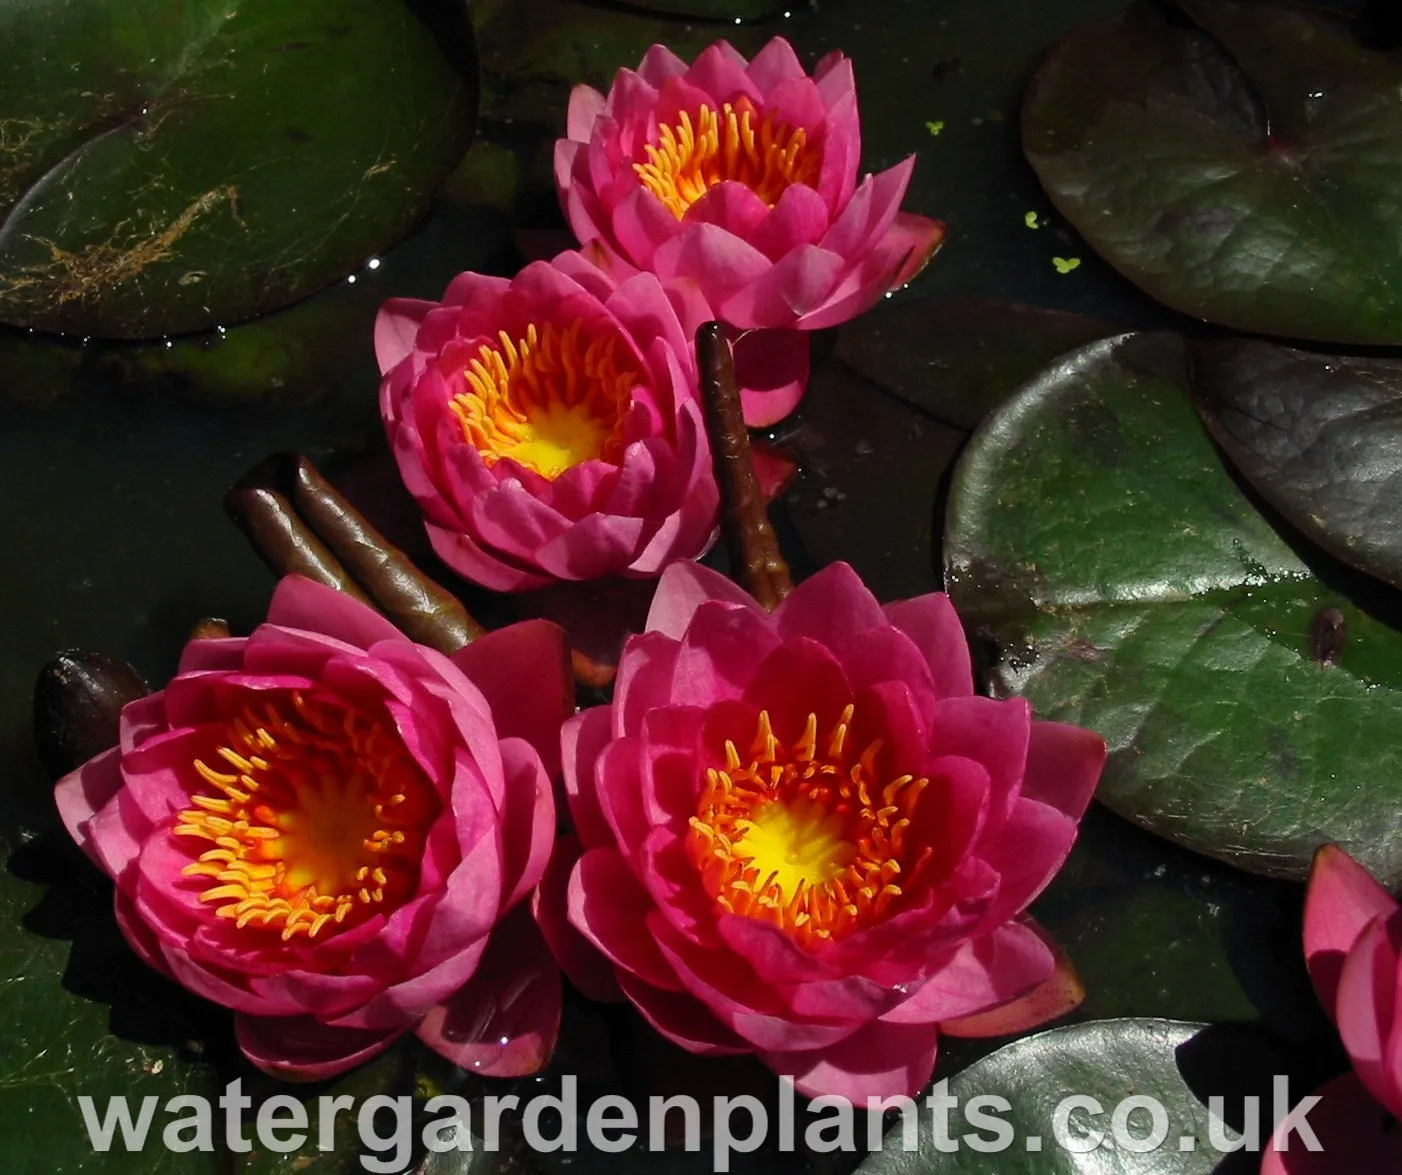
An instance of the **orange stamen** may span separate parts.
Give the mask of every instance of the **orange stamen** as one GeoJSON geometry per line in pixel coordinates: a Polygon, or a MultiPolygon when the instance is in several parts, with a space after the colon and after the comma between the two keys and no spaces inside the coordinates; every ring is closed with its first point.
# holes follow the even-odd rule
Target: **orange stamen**
{"type": "Polygon", "coordinates": [[[775,737],[768,712],[761,711],[748,757],[742,757],[734,742],[726,742],[726,766],[708,769],[687,847],[708,891],[725,911],[772,922],[808,948],[840,939],[880,919],[930,859],[928,851],[909,861],[904,838],[928,779],[904,775],[881,784],[875,776],[880,740],[852,756],[847,742],[855,708],[849,704],[825,740],[820,740],[816,715],[811,713],[799,741],[786,748],[775,737]]]}
{"type": "Polygon", "coordinates": [[[713,106],[701,105],[694,116],[683,110],[676,126],[660,125],[657,144],[645,145],[647,161],[633,164],[640,181],[680,220],[690,206],[715,185],[730,180],[751,188],[771,209],[791,184],[815,185],[821,169],[821,152],[809,145],[805,129],[789,127],[767,112],[755,127],[756,110],[750,100],[742,98],[733,103],[723,103],[719,112],[713,106]]]}
{"type": "Polygon", "coordinates": [[[484,343],[464,371],[466,389],[451,398],[450,407],[460,420],[465,440],[479,450],[488,466],[506,456],[552,480],[574,465],[593,459],[616,460],[622,446],[622,424],[632,400],[632,390],[643,381],[617,336],[601,332],[589,338],[577,320],[560,332],[552,323],[528,325],[524,338],[514,340],[505,330],[499,333],[499,345],[484,343]]]}
{"type": "Polygon", "coordinates": [[[208,879],[199,901],[213,905],[215,917],[231,919],[239,930],[278,932],[284,943],[300,935],[310,940],[358,922],[376,912],[390,912],[412,894],[417,884],[426,830],[441,809],[439,799],[403,745],[382,721],[334,701],[312,700],[294,692],[270,695],[226,724],[214,765],[198,758],[193,765],[208,794],[193,793],[174,830],[175,836],[204,839],[212,845],[182,871],[185,876],[208,879]]]}

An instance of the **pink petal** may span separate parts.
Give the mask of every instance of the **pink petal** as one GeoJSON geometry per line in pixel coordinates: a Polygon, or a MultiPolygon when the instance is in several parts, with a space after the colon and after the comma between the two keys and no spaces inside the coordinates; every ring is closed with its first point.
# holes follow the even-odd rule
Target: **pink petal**
{"type": "Polygon", "coordinates": [[[657,250],[652,260],[654,270],[665,285],[669,279],[692,278],[698,283],[708,304],[717,308],[736,292],[757,281],[772,265],[769,259],[745,241],[717,225],[700,223],[684,225],[682,231],[657,250]]]}
{"type": "Polygon", "coordinates": [[[382,374],[387,373],[413,352],[419,328],[426,315],[436,304],[428,301],[405,298],[392,298],[385,302],[378,313],[374,325],[373,339],[377,361],[382,374]]]}
{"type": "Polygon", "coordinates": [[[1021,791],[1021,796],[1049,805],[1077,822],[1081,819],[1093,795],[1107,756],[1105,741],[1092,731],[1077,726],[1036,720],[1031,727],[1027,761],[1021,791]]]}
{"type": "Polygon", "coordinates": [[[751,243],[754,232],[770,215],[770,208],[748,185],[735,181],[725,181],[708,188],[704,194],[687,208],[682,222],[686,224],[713,224],[751,243]]]}
{"type": "Polygon", "coordinates": [[[320,1081],[340,1074],[383,1052],[402,1034],[331,1028],[309,1016],[279,1017],[261,1017],[240,1013],[235,1019],[235,1032],[239,1047],[246,1057],[262,1071],[280,1079],[294,1081],[320,1081]]]}
{"type": "Polygon", "coordinates": [[[1047,979],[1027,993],[997,1007],[962,1018],[943,1021],[939,1026],[942,1033],[957,1037],[986,1037],[1022,1034],[1071,1013],[1084,1001],[1086,991],[1070,959],[1041,927],[1030,919],[1024,919],[1022,925],[1036,933],[1052,951],[1055,959],[1055,970],[1047,979]]]}
{"type": "Polygon", "coordinates": [[[749,77],[761,91],[766,94],[781,82],[806,77],[806,72],[789,42],[781,36],[776,36],[769,41],[751,61],[748,68],[749,77]]]}
{"type": "Polygon", "coordinates": [[[1387,1043],[1396,1022],[1399,960],[1399,947],[1402,943],[1402,928],[1376,918],[1367,927],[1349,953],[1339,978],[1335,1013],[1340,1036],[1360,1079],[1379,1102],[1395,1115],[1402,1114],[1402,1090],[1389,1062],[1387,1043]]]}
{"type": "Polygon", "coordinates": [[[1036,801],[1019,799],[1005,823],[990,836],[986,835],[980,842],[983,859],[999,873],[999,889],[985,916],[984,926],[991,928],[1022,912],[1045,888],[1063,865],[1077,836],[1077,820],[1036,801]]]}
{"type": "Polygon", "coordinates": [[[544,587],[552,581],[549,576],[522,566],[518,561],[505,557],[482,546],[465,533],[447,529],[429,522],[426,530],[435,554],[461,576],[493,591],[512,592],[544,587]]]}
{"type": "Polygon", "coordinates": [[[748,608],[760,616],[766,615],[758,603],[732,580],[705,566],[691,562],[678,562],[670,565],[662,574],[647,617],[647,632],[656,632],[676,640],[681,640],[697,609],[704,602],[718,600],[748,608]]]}
{"type": "MultiPolygon", "coordinates": [[[[215,670],[236,671],[242,666],[242,652],[247,638],[230,637],[226,638],[192,640],[183,648],[176,675],[192,672],[215,670]]],[[[138,701],[149,703],[160,694],[154,694],[138,701]]],[[[123,717],[137,703],[129,703],[123,712],[123,717]]]]}
{"type": "Polygon", "coordinates": [[[1322,1148],[1318,1151],[1307,1151],[1298,1132],[1283,1140],[1288,1149],[1283,1152],[1275,1150],[1275,1138],[1265,1146],[1260,1175],[1371,1175],[1402,1170],[1402,1129],[1385,1113],[1354,1074],[1348,1073],[1330,1081],[1315,1092],[1322,1100],[1308,1111],[1307,1121],[1322,1148]]]}
{"type": "Polygon", "coordinates": [[[80,848],[102,869],[102,858],[92,840],[90,827],[95,815],[111,802],[123,785],[123,778],[120,769],[120,747],[113,747],[89,760],[79,768],[60,779],[55,786],[54,798],[61,819],[70,835],[80,848]]]}
{"type": "Polygon", "coordinates": [[[617,848],[632,866],[634,858],[652,828],[644,808],[645,786],[641,775],[640,748],[637,738],[626,737],[612,741],[604,750],[598,761],[596,769],[599,782],[597,792],[603,812],[610,825],[617,848]]]}
{"type": "Polygon", "coordinates": [[[567,137],[577,142],[585,142],[590,139],[594,126],[595,119],[603,112],[605,104],[604,96],[588,85],[578,84],[571,90],[567,111],[567,137]]]}
{"type": "Polygon", "coordinates": [[[882,626],[884,617],[881,606],[850,565],[842,562],[831,564],[801,583],[774,613],[782,637],[806,636],[826,644],[882,626]]]}
{"type": "Polygon", "coordinates": [[[894,220],[892,229],[887,231],[853,271],[849,272],[824,305],[801,319],[796,325],[803,330],[820,330],[849,321],[873,306],[883,295],[902,280],[910,280],[929,259],[931,253],[921,251],[936,247],[943,238],[943,225],[937,222],[925,237],[913,242],[905,228],[908,214],[899,213],[894,220]]]}
{"type": "Polygon", "coordinates": [[[826,1048],[804,1053],[763,1053],[760,1058],[779,1075],[792,1077],[798,1090],[806,1096],[834,1095],[864,1105],[869,1097],[915,1096],[930,1080],[937,1051],[938,1031],[934,1025],[909,1026],[891,1024],[877,1020],[845,1039],[826,1048]]]}
{"type": "Polygon", "coordinates": [[[622,998],[611,962],[571,924],[568,917],[568,889],[573,869],[582,852],[577,837],[565,835],[558,838],[554,852],[532,899],[532,912],[539,928],[554,957],[570,980],[587,998],[604,1002],[616,1002],[622,998]]]}
{"type": "Polygon", "coordinates": [[[610,848],[586,851],[571,873],[568,895],[569,922],[621,970],[635,975],[650,986],[672,991],[682,991],[683,987],[647,929],[646,920],[654,905],[619,854],[610,848]]]}
{"type": "Polygon", "coordinates": [[[925,657],[938,697],[964,697],[973,694],[972,672],[968,645],[962,624],[947,595],[942,592],[886,604],[883,610],[888,620],[912,639],[925,657]]]}
{"type": "Polygon", "coordinates": [[[677,655],[668,701],[675,704],[709,706],[722,699],[742,696],[758,665],[777,645],[779,639],[768,619],[749,608],[715,601],[702,604],[692,618],[677,655]]]}
{"type": "Polygon", "coordinates": [[[535,748],[552,779],[560,774],[560,726],[574,714],[574,688],[564,630],[546,620],[525,620],[483,635],[450,657],[487,699],[499,737],[522,737],[535,748]]]}
{"type": "Polygon", "coordinates": [[[717,103],[731,101],[742,95],[751,99],[757,106],[762,103],[763,93],[747,74],[748,61],[732,46],[723,40],[712,43],[702,52],[685,75],[688,82],[710,96],[717,103]]]}
{"type": "Polygon", "coordinates": [[[500,815],[504,855],[503,876],[504,890],[502,904],[504,909],[514,906],[539,882],[553,845],[555,830],[555,808],[551,783],[534,748],[523,739],[506,738],[501,741],[506,796],[500,815]]]}
{"type": "Polygon", "coordinates": [[[368,606],[343,593],[297,575],[289,575],[280,580],[274,592],[267,614],[267,623],[328,636],[363,650],[380,641],[386,640],[404,642],[409,641],[390,621],[368,606]]]}
{"type": "Polygon", "coordinates": [[[596,766],[598,757],[610,740],[612,721],[611,707],[601,706],[585,710],[564,724],[561,735],[563,780],[573,826],[585,845],[592,848],[612,844],[612,834],[600,808],[597,793],[596,766]]]}
{"type": "Polygon", "coordinates": [[[625,255],[643,265],[680,232],[681,223],[651,190],[639,185],[623,196],[608,214],[608,223],[617,246],[625,255]]]}
{"type": "Polygon", "coordinates": [[[960,946],[913,995],[882,1018],[897,1026],[936,1023],[962,1019],[997,1007],[1028,994],[1052,975],[1057,963],[1052,951],[1039,934],[1023,924],[1011,923],[960,946]]]}
{"type": "Polygon", "coordinates": [[[755,330],[741,333],[733,344],[732,351],[745,421],[750,428],[766,428],[787,416],[798,404],[806,389],[809,372],[809,337],[806,332],[791,330],[755,330]]]}
{"type": "Polygon", "coordinates": [[[931,744],[945,754],[967,757],[983,764],[989,772],[993,788],[992,816],[999,821],[1009,814],[1019,794],[1026,765],[1032,727],[1030,706],[1025,699],[1016,698],[1000,701],[972,696],[944,699],[936,704],[930,732],[931,744]]]}
{"type": "Polygon", "coordinates": [[[1304,946],[1307,964],[1319,999],[1332,1018],[1335,1013],[1338,982],[1346,956],[1367,925],[1376,919],[1386,920],[1398,911],[1398,904],[1366,870],[1337,845],[1324,845],[1316,852],[1309,880],[1304,919],[1304,946]]]}
{"type": "Polygon", "coordinates": [[[670,78],[682,76],[686,72],[687,64],[671,50],[660,44],[653,44],[646,52],[637,70],[638,76],[654,87],[660,89],[670,78]]]}
{"type": "Polygon", "coordinates": [[[643,1017],[663,1036],[694,1054],[716,1056],[752,1053],[753,1047],[726,1027],[699,1001],[689,994],[666,991],[650,986],[633,974],[624,972],[618,978],[623,995],[633,1003],[643,1017]]]}
{"type": "Polygon", "coordinates": [[[506,917],[493,931],[487,949],[471,979],[445,1003],[429,1010],[415,1031],[420,1040],[441,1055],[471,1074],[494,1077],[516,1077],[535,1073],[547,1062],[554,1048],[561,1017],[561,975],[540,932],[524,908],[506,917]]]}
{"type": "Polygon", "coordinates": [[[840,665],[826,646],[810,638],[798,637],[790,639],[776,648],[760,662],[745,689],[743,699],[757,709],[768,710],[775,736],[783,743],[795,744],[802,735],[810,715],[816,716],[818,731],[832,731],[846,705],[852,700],[853,692],[840,665]]]}
{"type": "Polygon", "coordinates": [[[909,156],[893,167],[874,175],[867,176],[820,243],[822,247],[853,262],[857,262],[868,255],[894,222],[914,168],[915,156],[909,156]]]}
{"type": "Polygon", "coordinates": [[[801,245],[791,250],[779,261],[727,298],[720,306],[720,317],[742,329],[792,327],[797,320],[823,305],[834,289],[845,268],[845,261],[839,253],[814,245],[801,245]]]}
{"type": "Polygon", "coordinates": [[[850,61],[844,58],[835,71],[824,78],[815,73],[815,83],[827,108],[828,115],[822,159],[817,188],[834,218],[841,214],[856,190],[858,166],[861,153],[860,122],[856,97],[851,88],[854,84],[850,61]],[[833,79],[839,79],[847,87],[846,92],[834,94],[833,79]]]}
{"type": "Polygon", "coordinates": [[[784,190],[779,200],[747,238],[752,245],[776,262],[797,247],[818,245],[829,227],[830,215],[826,202],[815,190],[803,184],[793,184],[784,190]]]}
{"type": "Polygon", "coordinates": [[[903,258],[890,277],[887,289],[895,290],[913,281],[926,266],[946,238],[946,225],[942,222],[910,213],[900,212],[877,247],[878,251],[890,256],[903,258]]]}
{"type": "Polygon", "coordinates": [[[793,458],[781,448],[762,441],[751,441],[751,460],[762,498],[767,505],[786,492],[801,469],[793,458]]]}
{"type": "Polygon", "coordinates": [[[633,560],[646,545],[650,532],[647,520],[599,514],[586,518],[541,548],[535,555],[541,569],[546,574],[558,579],[591,580],[626,571],[633,560]]]}

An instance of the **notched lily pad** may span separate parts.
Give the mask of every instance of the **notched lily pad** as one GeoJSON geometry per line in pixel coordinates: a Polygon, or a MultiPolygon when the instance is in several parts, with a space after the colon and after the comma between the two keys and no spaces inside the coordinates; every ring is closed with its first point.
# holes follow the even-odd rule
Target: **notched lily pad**
{"type": "Polygon", "coordinates": [[[1184,342],[1174,335],[1130,335],[1089,345],[1059,360],[990,417],[971,441],[955,472],[947,521],[945,579],[956,604],[992,657],[988,681],[995,693],[1026,695],[1041,716],[1087,725],[1105,736],[1112,753],[1097,795],[1117,812],[1186,846],[1267,875],[1302,878],[1319,843],[1339,841],[1390,884],[1402,884],[1402,780],[1395,767],[1402,749],[1402,598],[1315,551],[1305,563],[1234,481],[1194,411],[1184,342]],[[1338,639],[1321,641],[1321,616],[1338,639]]]}
{"type": "Polygon", "coordinates": [[[1201,414],[1212,434],[1252,485],[1297,527],[1336,556],[1397,586],[1402,586],[1402,404],[1402,361],[1315,354],[1254,340],[1223,340],[1200,343],[1194,350],[1193,385],[1201,414]]]}
{"type": "Polygon", "coordinates": [[[1114,20],[1085,27],[1055,45],[1038,70],[1023,106],[1025,151],[1060,211],[1105,258],[1152,295],[1177,310],[1244,330],[1350,343],[1402,342],[1402,206],[1393,197],[1402,182],[1402,60],[1356,44],[1343,22],[1293,8],[1234,0],[1178,0],[1177,6],[1196,27],[1171,24],[1161,6],[1142,1],[1114,20]]]}
{"type": "Polygon", "coordinates": [[[399,237],[421,213],[470,142],[476,109],[476,65],[465,5],[425,5],[417,0],[314,0],[289,6],[269,0],[202,0],[173,7],[159,0],[122,4],[44,2],[0,9],[0,41],[8,49],[0,69],[0,321],[87,336],[148,337],[238,321],[291,302],[332,281],[399,237]]]}
{"type": "Polygon", "coordinates": [[[904,1151],[899,1124],[886,1138],[884,1149],[859,1167],[859,1175],[937,1175],[984,1172],[1000,1175],[1207,1175],[1231,1170],[1254,1171],[1259,1157],[1246,1149],[1269,1138],[1273,1075],[1288,1072],[1284,1043],[1259,1030],[1233,1025],[1212,1026],[1154,1019],[1090,1021],[1029,1036],[1001,1049],[949,1080],[947,1096],[959,1100],[937,1135],[933,1113],[921,1114],[918,1153],[904,1151]],[[1251,1130],[1251,1097],[1256,1098],[1256,1131],[1251,1130]],[[1221,1119],[1211,1122],[1212,1097],[1221,1119]]]}

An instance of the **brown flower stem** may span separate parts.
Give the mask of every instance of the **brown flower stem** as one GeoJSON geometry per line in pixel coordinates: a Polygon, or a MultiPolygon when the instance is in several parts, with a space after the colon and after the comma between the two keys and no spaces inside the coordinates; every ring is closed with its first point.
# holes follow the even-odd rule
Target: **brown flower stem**
{"type": "Polygon", "coordinates": [[[274,474],[266,462],[249,471],[225,496],[225,509],[266,564],[277,575],[299,574],[325,586],[340,590],[366,604],[371,603],[317,535],[299,516],[286,495],[266,482],[274,474]]]}
{"type": "Polygon", "coordinates": [[[484,632],[455,597],[422,574],[402,552],[387,542],[300,454],[281,454],[265,461],[245,475],[225,498],[226,508],[267,564],[280,575],[298,572],[379,608],[411,639],[451,654],[484,632]]]}
{"type": "Polygon", "coordinates": [[[294,505],[377,604],[410,638],[446,653],[454,652],[485,632],[456,597],[422,574],[403,552],[386,541],[316,470],[305,457],[297,456],[292,473],[292,500],[294,505]]]}
{"type": "Polygon", "coordinates": [[[769,520],[751,457],[749,435],[745,425],[730,347],[720,323],[712,322],[701,326],[696,340],[703,406],[722,507],[722,525],[737,580],[768,610],[773,610],[793,588],[792,579],[769,520]]]}

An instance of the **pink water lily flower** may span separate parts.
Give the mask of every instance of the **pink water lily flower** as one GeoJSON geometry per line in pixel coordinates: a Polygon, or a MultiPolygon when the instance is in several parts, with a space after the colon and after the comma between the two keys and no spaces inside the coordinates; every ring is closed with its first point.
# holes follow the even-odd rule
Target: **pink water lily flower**
{"type": "Polygon", "coordinates": [[[669,561],[702,555],[716,536],[718,500],[697,393],[698,380],[692,340],[698,321],[685,328],[655,277],[640,273],[618,282],[573,252],[527,266],[512,280],[465,272],[450,284],[441,303],[402,299],[388,301],[376,321],[375,344],[381,371],[381,412],[402,479],[421,507],[432,547],[450,568],[492,590],[517,591],[564,581],[656,576],[669,561]]]}
{"type": "Polygon", "coordinates": [[[699,565],[675,565],[663,573],[645,631],[625,646],[612,705],[584,711],[563,728],[564,776],[578,841],[559,849],[536,895],[536,916],[567,973],[588,995],[627,997],[664,1036],[699,1054],[753,1053],[808,1094],[913,1095],[930,1078],[940,1033],[1013,1031],[1069,1010],[1077,998],[1040,998],[1049,983],[1065,993],[1050,944],[1021,914],[1063,865],[1103,765],[1106,745],[1089,730],[1033,720],[1026,702],[974,696],[966,640],[947,596],[934,594],[882,607],[845,563],[807,579],[770,615],[731,582],[699,565]]]}
{"type": "Polygon", "coordinates": [[[556,179],[566,217],[581,242],[597,240],[628,263],[705,302],[710,317],[738,329],[779,328],[754,342],[754,352],[782,352],[793,379],[746,380],[748,354],[736,355],[743,388],[770,387],[744,396],[747,423],[764,426],[788,413],[802,396],[806,342],[785,332],[815,330],[849,321],[919,272],[944,237],[942,223],[899,211],[914,166],[914,157],[858,183],[861,129],[851,60],[834,50],[808,75],[787,41],[776,37],[750,62],[724,40],[711,45],[690,66],[663,46],[653,45],[636,70],[620,69],[607,97],[582,84],[571,94],[566,137],[555,146],[556,179]]]}
{"type": "Polygon", "coordinates": [[[252,1062],[272,1074],[299,1079],[327,1078],[373,1056],[409,1030],[459,1065],[500,1076],[534,1072],[553,1048],[560,1015],[560,979],[523,901],[544,870],[555,832],[551,772],[558,767],[558,727],[573,707],[562,632],[544,621],[525,622],[487,635],[450,658],[410,641],[367,605],[303,579],[289,576],[276,589],[266,621],[248,637],[192,641],[168,687],[123,709],[119,744],[62,779],[55,790],[58,809],[75,841],[115,882],[115,910],[124,936],[145,962],[193,991],[236,1012],[237,1043],[252,1062]]]}
{"type": "Polygon", "coordinates": [[[1328,844],[1317,852],[1309,881],[1304,926],[1304,945],[1307,964],[1319,999],[1335,1022],[1354,1069],[1317,1090],[1320,1101],[1307,1115],[1322,1150],[1309,1151],[1297,1135],[1282,1140],[1289,1148],[1282,1152],[1267,1148],[1261,1175],[1319,1175],[1402,1170],[1402,1080],[1402,910],[1390,894],[1341,848],[1328,844]]]}

